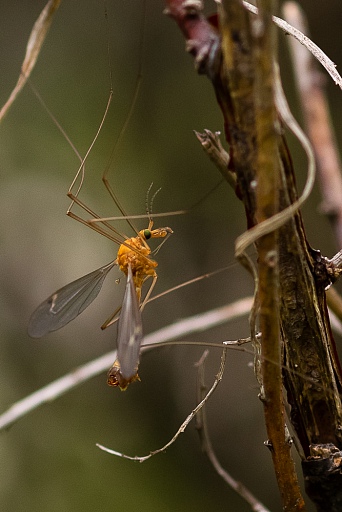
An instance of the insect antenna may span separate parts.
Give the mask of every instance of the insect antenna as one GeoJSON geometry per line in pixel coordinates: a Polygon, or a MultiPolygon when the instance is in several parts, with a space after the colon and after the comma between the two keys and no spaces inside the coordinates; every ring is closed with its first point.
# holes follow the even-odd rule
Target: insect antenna
{"type": "Polygon", "coordinates": [[[145,202],[146,208],[146,213],[148,217],[150,222],[153,226],[152,211],[153,213],[153,204],[154,200],[157,195],[161,190],[161,187],[158,189],[156,191],[153,195],[150,201],[149,199],[149,195],[153,186],[153,182],[152,182],[149,187],[146,194],[146,198],[145,202]]]}

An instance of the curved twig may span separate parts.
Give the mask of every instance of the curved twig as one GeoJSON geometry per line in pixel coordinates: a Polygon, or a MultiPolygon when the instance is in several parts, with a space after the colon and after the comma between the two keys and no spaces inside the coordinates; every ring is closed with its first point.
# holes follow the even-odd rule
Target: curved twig
{"type": "MultiPolygon", "coordinates": [[[[330,58],[310,39],[297,29],[285,21],[278,17],[274,16],[272,18],[274,23],[286,33],[292,36],[296,39],[312,53],[312,54],[320,63],[326,70],[337,85],[342,89],[342,78],[340,74],[336,71],[336,66],[330,58]]],[[[248,10],[254,14],[257,14],[258,10],[255,6],[243,0],[243,4],[248,10]]]]}

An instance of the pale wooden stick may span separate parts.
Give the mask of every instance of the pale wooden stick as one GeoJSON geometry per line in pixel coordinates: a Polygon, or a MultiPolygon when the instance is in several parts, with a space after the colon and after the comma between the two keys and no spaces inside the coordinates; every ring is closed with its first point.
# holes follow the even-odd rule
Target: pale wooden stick
{"type": "MultiPolygon", "coordinates": [[[[324,213],[328,215],[334,230],[338,248],[342,248],[342,186],[341,163],[332,126],[328,104],[324,90],[325,78],[317,69],[313,56],[305,48],[292,38],[288,38],[292,57],[296,81],[308,134],[315,153],[323,200],[321,207],[324,213]]],[[[285,18],[294,26],[303,32],[308,31],[305,15],[298,5],[294,2],[286,2],[283,8],[285,18]]]]}
{"type": "MultiPolygon", "coordinates": [[[[67,374],[12,405],[9,409],[0,416],[0,430],[6,429],[20,418],[44,404],[52,401],[84,382],[97,375],[108,370],[116,358],[117,354],[116,349],[106,354],[79,367],[67,374]]],[[[179,339],[191,333],[204,331],[232,319],[249,313],[253,300],[250,296],[226,306],[215,309],[202,314],[193,316],[161,329],[145,337],[142,350],[148,350],[150,345],[174,339],[179,339]]]]}

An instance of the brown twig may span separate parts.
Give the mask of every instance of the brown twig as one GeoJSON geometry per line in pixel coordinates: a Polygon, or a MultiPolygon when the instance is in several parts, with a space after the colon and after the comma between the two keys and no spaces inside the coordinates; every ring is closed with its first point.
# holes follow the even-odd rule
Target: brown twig
{"type": "MultiPolygon", "coordinates": [[[[283,507],[287,510],[300,510],[305,508],[291,454],[291,443],[287,442],[285,431],[285,415],[282,391],[280,323],[279,322],[279,277],[278,230],[261,237],[258,242],[258,262],[259,278],[260,328],[262,333],[261,354],[263,385],[263,401],[265,421],[268,437],[267,444],[270,448],[279,489],[282,496],[283,507]],[[279,365],[271,364],[270,361],[278,361],[279,365]]],[[[259,224],[275,215],[279,209],[280,172],[279,149],[280,139],[274,88],[275,78],[274,62],[276,58],[277,38],[271,15],[276,11],[276,2],[269,0],[261,0],[259,4],[259,13],[253,23],[255,47],[255,94],[257,141],[257,198],[256,219],[259,224]]]]}

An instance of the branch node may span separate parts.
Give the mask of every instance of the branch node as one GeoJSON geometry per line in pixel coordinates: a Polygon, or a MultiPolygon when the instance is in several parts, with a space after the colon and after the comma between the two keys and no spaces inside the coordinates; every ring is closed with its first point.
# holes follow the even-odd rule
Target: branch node
{"type": "Polygon", "coordinates": [[[264,442],[264,446],[265,446],[271,451],[273,451],[273,446],[272,442],[268,439],[265,441],[264,442]]]}

